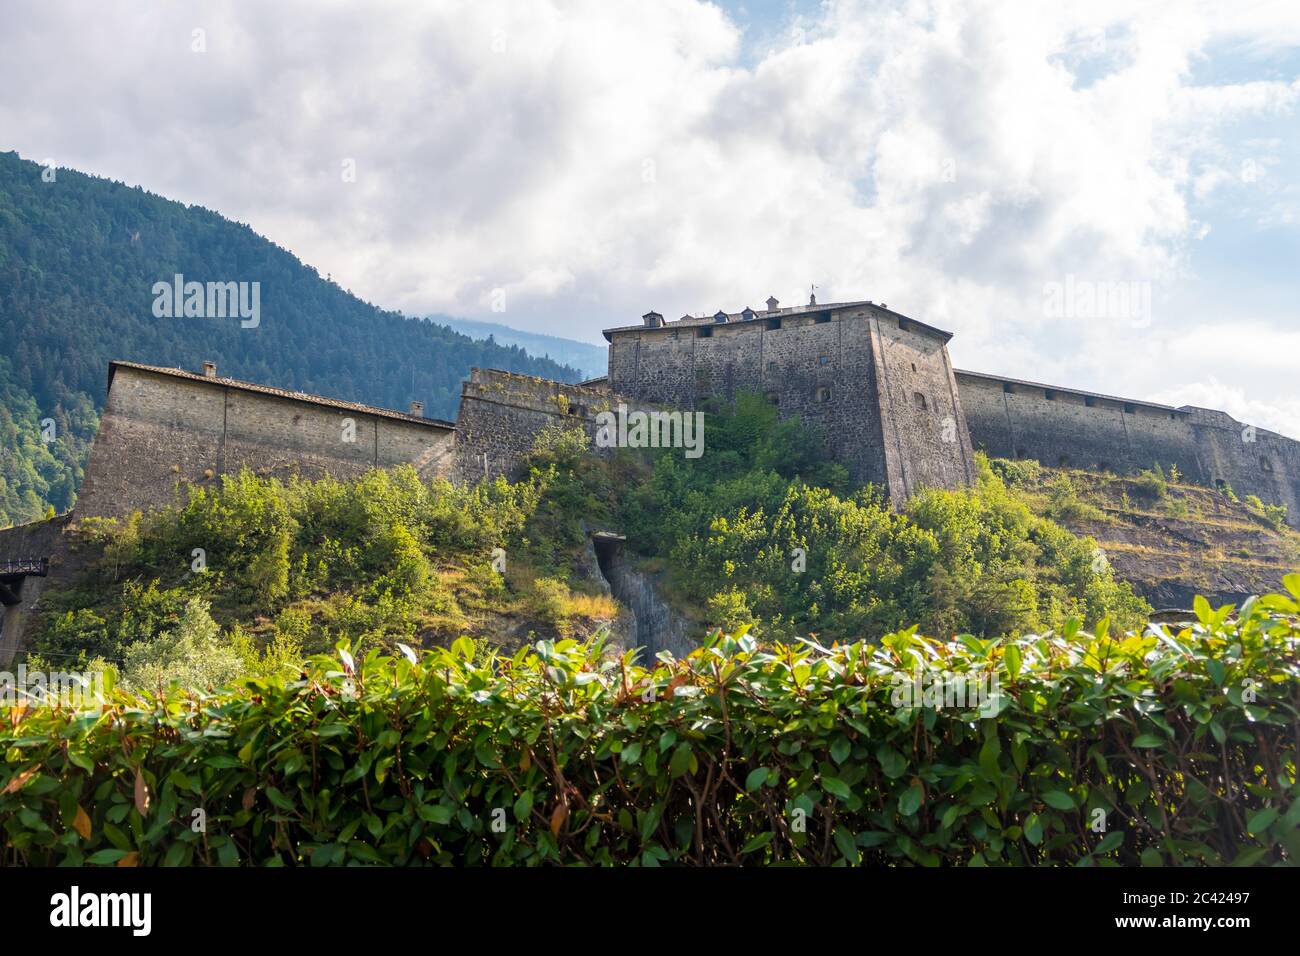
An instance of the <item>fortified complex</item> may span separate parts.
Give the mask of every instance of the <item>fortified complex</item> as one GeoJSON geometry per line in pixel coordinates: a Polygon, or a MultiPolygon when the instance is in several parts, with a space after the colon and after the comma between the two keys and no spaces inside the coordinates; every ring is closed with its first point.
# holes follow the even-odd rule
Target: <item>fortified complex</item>
{"type": "Polygon", "coordinates": [[[1127,472],[1174,464],[1187,479],[1286,506],[1293,525],[1300,519],[1300,442],[1235,421],[1223,411],[1147,402],[953,369],[946,347],[951,334],[868,301],[783,307],[771,297],[764,308],[668,321],[652,310],[636,324],[607,329],[608,376],[576,385],[476,368],[464,384],[456,423],[425,418],[419,401],[399,412],[219,377],[211,362],[200,373],[122,362],[110,363],[105,408],[73,515],[0,531],[0,602],[6,607],[0,637],[0,667],[19,649],[23,620],[45,583],[55,581],[66,555],[60,531],[72,517],[122,517],[169,504],[185,491],[247,468],[262,475],[351,478],[373,468],[409,463],[424,477],[471,482],[515,473],[539,434],[550,424],[578,425],[595,438],[598,414],[618,406],[709,411],[750,391],[818,430],[828,455],[844,463],[854,478],[877,485],[897,506],[925,487],[956,488],[974,481],[973,448],[997,457],[1038,459],[1043,465],[1127,472]]]}

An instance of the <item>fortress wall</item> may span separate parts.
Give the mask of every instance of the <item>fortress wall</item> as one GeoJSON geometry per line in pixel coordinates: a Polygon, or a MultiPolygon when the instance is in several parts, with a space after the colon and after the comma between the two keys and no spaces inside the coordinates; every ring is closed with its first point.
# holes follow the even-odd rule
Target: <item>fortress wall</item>
{"type": "Polygon", "coordinates": [[[695,397],[694,356],[696,338],[694,328],[663,328],[643,330],[615,336],[611,342],[608,374],[611,385],[617,383],[620,391],[643,400],[691,407],[695,397]]]}
{"type": "Polygon", "coordinates": [[[148,510],[173,502],[182,481],[201,482],[208,469],[218,474],[225,418],[224,397],[220,390],[197,383],[123,368],[114,374],[74,511],[80,516],[119,517],[137,509],[148,510]]]}
{"type": "Polygon", "coordinates": [[[1281,435],[1260,429],[1251,429],[1222,412],[1204,409],[1192,409],[1192,425],[1209,484],[1228,483],[1239,497],[1255,494],[1265,503],[1286,505],[1290,524],[1300,525],[1300,443],[1281,435]]]}
{"type": "Polygon", "coordinates": [[[891,498],[900,503],[924,488],[955,488],[970,484],[974,477],[970,440],[944,340],[904,320],[880,313],[871,319],[877,343],[878,393],[882,420],[885,424],[884,445],[893,472],[898,472],[898,480],[890,483],[891,498]]]}
{"type": "MultiPolygon", "coordinates": [[[[835,419],[831,426],[837,459],[844,463],[854,476],[883,490],[891,488],[887,464],[884,426],[885,419],[878,393],[877,347],[873,344],[874,335],[870,316],[856,312],[841,319],[837,326],[840,331],[840,355],[832,403],[835,419]]],[[[900,472],[894,480],[902,480],[900,472]]]]}
{"type": "Polygon", "coordinates": [[[741,390],[761,393],[778,406],[782,417],[795,416],[819,429],[831,453],[847,465],[854,478],[887,486],[898,502],[920,487],[959,487],[973,478],[969,442],[943,334],[909,322],[867,304],[778,315],[762,315],[751,321],[618,331],[611,337],[610,384],[622,394],[689,408],[710,395],[732,401],[741,390]],[[912,404],[917,391],[926,396],[924,409],[912,404]]]}
{"type": "Polygon", "coordinates": [[[995,457],[1035,459],[1050,467],[1074,467],[1130,473],[1159,463],[1166,472],[1173,463],[1191,480],[1202,480],[1203,473],[1189,416],[1185,411],[959,372],[956,378],[974,446],[995,457]]]}
{"type": "MultiPolygon", "coordinates": [[[[677,399],[672,402],[686,408],[694,408],[701,402],[714,397],[722,397],[729,403],[739,391],[762,392],[764,381],[762,369],[764,347],[762,331],[731,324],[714,324],[696,327],[692,360],[693,388],[686,401],[677,399]]],[[[662,361],[657,351],[645,350],[642,354],[642,362],[652,369],[662,361]]]]}
{"type": "Polygon", "coordinates": [[[539,434],[548,426],[581,424],[590,439],[596,437],[595,414],[610,407],[613,398],[605,389],[572,385],[496,370],[475,368],[463,386],[457,422],[457,441],[454,474],[458,480],[468,483],[500,476],[515,477],[539,434]],[[483,455],[488,457],[486,471],[483,455]]]}
{"type": "Polygon", "coordinates": [[[283,396],[244,391],[221,380],[203,381],[120,365],[116,368],[76,509],[78,516],[118,516],[171,503],[186,484],[202,485],[246,466],[262,475],[352,478],[371,468],[413,462],[426,478],[450,473],[455,433],[448,427],[368,413],[360,409],[324,405],[283,396]],[[344,441],[344,420],[353,420],[355,442],[344,441]]]}
{"type": "Polygon", "coordinates": [[[1290,523],[1300,523],[1300,442],[1260,429],[1252,429],[1221,411],[1191,407],[1175,409],[1119,398],[1092,395],[960,371],[956,379],[974,447],[995,457],[1036,459],[1045,465],[1133,473],[1159,464],[1167,474],[1173,464],[1186,479],[1212,488],[1226,482],[1240,498],[1253,493],[1266,503],[1287,505],[1290,523]]]}

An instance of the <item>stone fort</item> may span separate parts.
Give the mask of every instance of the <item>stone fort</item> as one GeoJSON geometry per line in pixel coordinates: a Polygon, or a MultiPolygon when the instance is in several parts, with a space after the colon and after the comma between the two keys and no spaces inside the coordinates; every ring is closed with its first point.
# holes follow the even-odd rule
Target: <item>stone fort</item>
{"type": "Polygon", "coordinates": [[[637,323],[607,329],[608,375],[575,385],[486,369],[472,369],[454,423],[425,417],[418,401],[402,412],[220,377],[211,362],[196,372],[119,361],[109,364],[105,408],[73,515],[0,531],[1,667],[20,646],[24,618],[69,556],[60,533],[72,517],[119,517],[168,504],[189,488],[247,468],[263,475],[346,478],[408,462],[423,476],[470,482],[515,473],[543,429],[556,423],[582,427],[594,437],[597,415],[622,403],[637,407],[709,410],[747,391],[761,395],[784,417],[797,416],[820,434],[828,455],[844,463],[855,480],[874,483],[898,506],[923,488],[958,488],[974,481],[974,449],[996,457],[1036,459],[1045,465],[1130,473],[1153,465],[1174,466],[1189,480],[1286,506],[1293,526],[1300,517],[1300,442],[1238,422],[1220,410],[1178,407],[954,369],[946,346],[952,334],[868,301],[783,307],[771,297],[762,309],[667,320],[652,310],[637,323]]]}

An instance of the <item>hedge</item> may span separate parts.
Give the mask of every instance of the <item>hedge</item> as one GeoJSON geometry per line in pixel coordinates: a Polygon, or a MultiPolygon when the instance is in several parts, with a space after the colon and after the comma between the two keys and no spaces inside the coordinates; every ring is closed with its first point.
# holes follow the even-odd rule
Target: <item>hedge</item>
{"type": "Polygon", "coordinates": [[[1287,864],[1297,860],[1300,790],[1296,782],[1299,576],[1292,575],[1289,591],[1214,610],[1198,598],[1198,623],[1177,633],[1152,625],[1144,635],[1110,636],[1106,628],[1016,639],[935,641],[904,630],[875,644],[760,646],[751,635],[718,636],[683,660],[664,655],[646,670],[594,644],[540,643],[509,658],[490,658],[466,639],[432,652],[314,658],[290,678],[249,680],[207,695],[179,690],[143,697],[110,687],[100,714],[42,705],[0,712],[5,762],[0,774],[3,861],[10,865],[659,864],[1070,865],[1287,864]],[[997,673],[996,716],[902,692],[935,674],[971,679],[997,673]]]}

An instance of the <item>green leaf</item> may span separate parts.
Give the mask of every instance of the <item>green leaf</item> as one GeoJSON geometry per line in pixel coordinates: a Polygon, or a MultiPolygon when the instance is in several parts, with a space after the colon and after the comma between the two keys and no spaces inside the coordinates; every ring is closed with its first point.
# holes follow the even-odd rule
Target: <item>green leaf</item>
{"type": "Polygon", "coordinates": [[[1133,740],[1133,746],[1139,748],[1157,748],[1164,747],[1166,743],[1164,739],[1153,734],[1141,734],[1133,740]]]}
{"type": "Polygon", "coordinates": [[[620,756],[620,762],[627,764],[636,764],[640,759],[643,747],[640,742],[633,742],[623,747],[620,756]]]}
{"type": "Polygon", "coordinates": [[[772,841],[775,836],[774,831],[766,831],[749,840],[741,849],[740,853],[745,854],[753,852],[766,846],[772,841]]]}
{"type": "Polygon", "coordinates": [[[1026,839],[1032,845],[1037,846],[1041,843],[1043,835],[1043,829],[1041,821],[1037,813],[1030,813],[1025,818],[1023,828],[1023,832],[1026,839]]]}
{"type": "Polygon", "coordinates": [[[1105,836],[1098,844],[1094,850],[1097,853],[1106,853],[1117,848],[1123,844],[1124,836],[1123,831],[1113,831],[1105,836]]]}
{"type": "Polygon", "coordinates": [[[920,783],[914,783],[899,797],[899,811],[904,816],[910,816],[916,813],[920,807],[923,799],[923,791],[920,783]]]}
{"type": "Polygon", "coordinates": [[[514,803],[513,807],[515,819],[522,822],[528,819],[533,805],[533,795],[531,790],[525,790],[519,796],[514,803]]]}
{"type": "Polygon", "coordinates": [[[745,782],[745,790],[750,793],[765,784],[770,772],[767,767],[758,767],[750,772],[747,776],[745,782]]]}
{"type": "Polygon", "coordinates": [[[1007,671],[1011,678],[1017,678],[1020,672],[1022,664],[1022,655],[1019,647],[1015,644],[1008,644],[1004,651],[1004,660],[1006,664],[1007,671]]]}
{"type": "Polygon", "coordinates": [[[1148,847],[1141,852],[1140,857],[1141,865],[1145,867],[1160,867],[1164,865],[1164,861],[1162,855],[1156,848],[1148,847]]]}
{"type": "Polygon", "coordinates": [[[852,744],[845,736],[839,736],[834,741],[831,746],[830,750],[832,758],[836,764],[843,764],[846,759],[850,756],[852,749],[852,744]]]}
{"type": "Polygon", "coordinates": [[[836,777],[828,776],[822,776],[821,782],[824,789],[841,800],[846,801],[850,800],[852,796],[852,792],[849,786],[842,780],[836,777]]]}
{"type": "Polygon", "coordinates": [[[453,819],[453,812],[451,808],[440,805],[421,804],[417,808],[418,815],[425,821],[439,825],[446,825],[453,819]]]}
{"type": "Polygon", "coordinates": [[[1074,809],[1074,802],[1070,795],[1060,790],[1051,790],[1042,794],[1043,801],[1055,809],[1062,810],[1070,810],[1074,809]]]}
{"type": "Polygon", "coordinates": [[[860,856],[854,835],[846,826],[836,826],[833,832],[833,839],[837,848],[850,864],[858,864],[860,856]]]}
{"type": "Polygon", "coordinates": [[[1277,818],[1279,814],[1278,810],[1274,808],[1264,808],[1251,815],[1247,821],[1247,829],[1250,834],[1257,836],[1263,833],[1277,818]]]}
{"type": "Polygon", "coordinates": [[[907,770],[907,761],[898,751],[886,744],[882,744],[876,751],[876,756],[884,773],[891,779],[896,779],[902,776],[907,770]]]}
{"type": "Polygon", "coordinates": [[[687,773],[691,765],[692,757],[692,749],[689,743],[684,742],[677,747],[672,756],[669,767],[671,777],[675,778],[687,773]]]}

